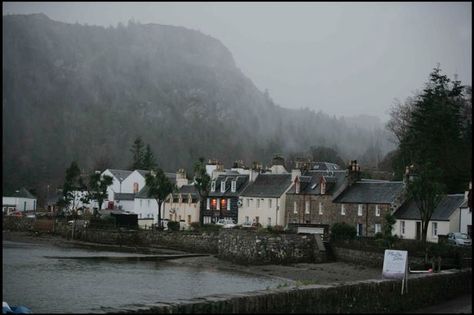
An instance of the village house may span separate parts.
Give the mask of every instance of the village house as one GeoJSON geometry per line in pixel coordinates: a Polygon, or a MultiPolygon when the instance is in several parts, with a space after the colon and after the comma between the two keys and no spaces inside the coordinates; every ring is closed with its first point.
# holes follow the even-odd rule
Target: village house
{"type": "MultiPolygon", "coordinates": [[[[286,226],[285,213],[286,192],[291,187],[291,174],[285,173],[281,174],[275,173],[264,173],[258,175],[255,180],[246,187],[242,193],[239,204],[241,205],[238,212],[238,224],[260,224],[264,227],[273,226],[277,225],[282,226],[286,226]]],[[[279,170],[278,166],[273,170],[279,170]]]]}
{"type": "Polygon", "coordinates": [[[37,198],[33,195],[24,187],[18,190],[13,193],[2,197],[2,204],[3,214],[7,215],[14,211],[23,211],[21,212],[36,210],[37,204],[37,198]]]}
{"type": "Polygon", "coordinates": [[[295,228],[297,232],[327,234],[331,225],[337,221],[337,205],[332,202],[333,196],[345,184],[347,173],[346,171],[332,165],[328,168],[325,163],[312,164],[318,167],[314,169],[303,171],[302,175],[299,169],[292,170],[292,185],[286,194],[286,220],[289,226],[295,228]]]}
{"type": "Polygon", "coordinates": [[[218,219],[229,219],[237,222],[238,218],[238,208],[239,195],[245,188],[249,182],[250,175],[242,175],[238,174],[224,175],[220,175],[216,178],[211,180],[209,193],[206,202],[206,206],[203,215],[203,224],[216,223],[218,219]]]}
{"type": "Polygon", "coordinates": [[[469,185],[469,190],[465,192],[465,200],[461,206],[460,207],[460,233],[464,233],[468,234],[472,239],[472,182],[470,182],[469,185]]]}
{"type": "Polygon", "coordinates": [[[166,226],[168,221],[173,221],[180,222],[180,229],[188,229],[193,222],[199,222],[199,211],[200,201],[198,192],[194,185],[182,185],[175,193],[171,194],[164,204],[163,217],[166,226]]]}
{"type": "Polygon", "coordinates": [[[345,185],[342,186],[341,192],[337,192],[334,197],[333,202],[336,206],[331,224],[338,222],[353,225],[356,229],[358,236],[373,236],[377,233],[382,232],[382,227],[385,222],[384,218],[387,213],[393,214],[396,209],[404,202],[406,186],[403,181],[392,181],[365,179],[360,179],[360,168],[357,161],[351,161],[348,170],[348,177],[345,185]]]}
{"type": "Polygon", "coordinates": [[[133,172],[128,170],[111,169],[107,169],[100,175],[106,175],[111,176],[113,180],[111,185],[107,188],[107,194],[108,196],[104,206],[102,207],[113,208],[115,197],[115,193],[130,193],[133,191],[129,191],[124,188],[122,188],[122,184],[127,177],[133,172]],[[110,206],[109,207],[109,202],[112,202],[110,206]]]}
{"type": "MultiPolygon", "coordinates": [[[[451,232],[460,232],[461,228],[461,210],[466,200],[464,194],[450,194],[443,197],[435,209],[430,220],[427,231],[427,241],[437,243],[439,235],[446,235],[451,232]]],[[[410,199],[405,202],[394,214],[396,218],[396,223],[394,227],[393,234],[397,234],[400,238],[421,240],[421,233],[422,229],[421,224],[421,218],[419,209],[414,201],[410,199]]]]}

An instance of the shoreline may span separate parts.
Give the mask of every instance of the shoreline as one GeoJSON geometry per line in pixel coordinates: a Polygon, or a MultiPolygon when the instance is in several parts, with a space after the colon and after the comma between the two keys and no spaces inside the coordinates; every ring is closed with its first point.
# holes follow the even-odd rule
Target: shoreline
{"type": "MultiPolygon", "coordinates": [[[[192,257],[186,257],[166,260],[166,263],[183,266],[196,267],[249,274],[251,275],[268,277],[284,281],[286,286],[302,285],[309,284],[325,284],[342,283],[360,280],[381,279],[382,275],[382,270],[375,268],[341,262],[317,263],[298,263],[286,265],[241,265],[220,259],[210,254],[206,256],[192,257]]],[[[189,252],[181,251],[174,249],[146,247],[128,247],[116,245],[91,243],[80,241],[74,241],[65,239],[60,236],[43,233],[37,234],[33,232],[17,232],[16,231],[3,231],[3,240],[8,241],[46,244],[63,247],[81,247],[92,248],[101,251],[107,251],[122,252],[142,254],[190,254],[189,252]]]]}

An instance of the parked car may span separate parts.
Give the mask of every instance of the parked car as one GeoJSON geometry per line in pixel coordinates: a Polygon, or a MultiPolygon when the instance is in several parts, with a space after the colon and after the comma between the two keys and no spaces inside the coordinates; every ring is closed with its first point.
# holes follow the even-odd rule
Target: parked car
{"type": "Polygon", "coordinates": [[[19,211],[12,211],[14,212],[10,212],[7,216],[21,217],[25,216],[23,212],[19,211]]]}
{"type": "Polygon", "coordinates": [[[448,236],[448,243],[457,246],[470,246],[472,245],[472,241],[470,237],[465,233],[461,233],[457,232],[455,233],[449,233],[448,236]]]}
{"type": "Polygon", "coordinates": [[[236,226],[237,226],[235,221],[231,219],[219,219],[216,223],[216,225],[222,225],[224,229],[225,228],[232,228],[236,226]]]}
{"type": "Polygon", "coordinates": [[[252,222],[248,221],[243,223],[242,223],[241,227],[244,228],[251,228],[252,226],[252,222]]]}

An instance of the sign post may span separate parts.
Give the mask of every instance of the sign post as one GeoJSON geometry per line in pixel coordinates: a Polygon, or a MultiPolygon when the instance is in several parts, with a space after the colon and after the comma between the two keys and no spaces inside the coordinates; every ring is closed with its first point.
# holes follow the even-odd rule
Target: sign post
{"type": "Polygon", "coordinates": [[[382,274],[383,278],[396,279],[402,279],[401,295],[408,292],[408,282],[407,284],[408,276],[408,268],[407,251],[395,250],[385,250],[383,266],[383,270],[382,274]]]}

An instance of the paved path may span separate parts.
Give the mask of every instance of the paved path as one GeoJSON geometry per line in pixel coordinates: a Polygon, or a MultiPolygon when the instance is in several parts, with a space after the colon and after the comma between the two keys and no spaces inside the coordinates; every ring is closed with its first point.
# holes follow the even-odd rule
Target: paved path
{"type": "Polygon", "coordinates": [[[407,313],[429,313],[427,314],[436,313],[462,314],[472,314],[472,294],[466,294],[454,299],[445,302],[440,304],[420,309],[414,311],[406,312],[407,313]]]}

